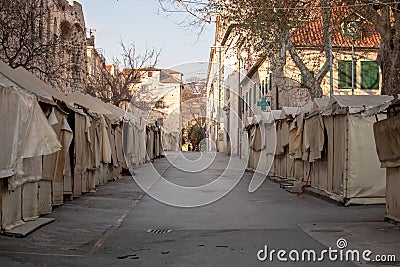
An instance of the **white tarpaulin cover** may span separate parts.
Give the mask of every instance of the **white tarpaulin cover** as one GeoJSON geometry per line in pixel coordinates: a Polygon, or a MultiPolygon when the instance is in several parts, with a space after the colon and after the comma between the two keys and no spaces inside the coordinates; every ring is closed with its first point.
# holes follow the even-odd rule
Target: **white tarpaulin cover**
{"type": "MultiPolygon", "coordinates": [[[[380,163],[377,154],[374,150],[375,149],[373,129],[372,125],[376,121],[374,117],[363,117],[360,115],[350,115],[348,118],[348,161],[347,188],[347,198],[385,198],[386,176],[385,169],[380,168],[380,163]]],[[[384,115],[379,116],[382,120],[384,115]]]]}
{"type": "Polygon", "coordinates": [[[39,97],[38,100],[43,101],[49,103],[53,103],[53,97],[60,100],[65,101],[65,96],[38,78],[30,72],[25,69],[21,67],[14,69],[10,68],[8,65],[1,61],[0,62],[0,73],[1,73],[15,84],[39,97]]]}
{"type": "Polygon", "coordinates": [[[375,148],[373,129],[373,123],[384,118],[384,114],[379,114],[375,117],[365,117],[360,114],[369,107],[382,104],[391,99],[391,97],[385,96],[369,96],[334,96],[330,101],[328,106],[324,112],[324,119],[322,123],[314,123],[310,126],[315,128],[315,124],[320,124],[328,134],[327,144],[323,146],[328,146],[326,151],[327,157],[323,157],[315,162],[319,163],[318,168],[315,186],[332,194],[331,197],[343,201],[347,204],[362,204],[385,203],[385,170],[380,167],[380,163],[375,148]],[[322,173],[324,174],[328,173],[328,181],[320,179],[322,173]],[[326,160],[326,164],[322,161],[326,160]]]}
{"type": "Polygon", "coordinates": [[[361,112],[364,116],[369,109],[372,114],[372,110],[376,110],[376,106],[377,107],[385,105],[393,100],[393,96],[381,95],[337,95],[332,97],[327,107],[327,109],[324,115],[328,115],[332,113],[337,111],[335,105],[342,109],[348,109],[350,113],[359,113],[361,112]]]}
{"type": "Polygon", "coordinates": [[[0,126],[2,130],[0,133],[0,151],[3,151],[0,155],[0,177],[9,177],[13,175],[17,172],[17,163],[24,158],[32,158],[36,156],[46,155],[54,153],[61,149],[61,145],[54,131],[49,124],[35,97],[25,92],[21,89],[16,88],[6,88],[0,84],[0,126]]]}

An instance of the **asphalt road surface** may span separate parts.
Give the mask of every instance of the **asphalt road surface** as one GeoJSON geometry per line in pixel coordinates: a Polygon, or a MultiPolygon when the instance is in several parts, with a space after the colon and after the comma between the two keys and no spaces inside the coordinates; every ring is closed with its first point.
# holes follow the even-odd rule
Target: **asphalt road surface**
{"type": "MultiPolygon", "coordinates": [[[[287,192],[280,188],[278,184],[266,180],[259,190],[252,194],[248,193],[248,186],[253,173],[245,172],[241,181],[229,194],[214,203],[199,208],[185,208],[173,207],[159,202],[144,194],[131,177],[123,177],[100,188],[94,193],[87,194],[56,209],[49,216],[57,220],[22,239],[0,236],[0,266],[354,266],[354,263],[331,261],[326,257],[323,262],[279,262],[276,255],[273,260],[260,261],[257,256],[258,252],[267,246],[269,250],[303,251],[312,249],[319,252],[330,246],[336,248],[336,240],[341,237],[351,238],[351,233],[344,230],[348,226],[361,225],[354,228],[352,233],[367,223],[387,225],[383,220],[385,207],[381,205],[344,207],[307,195],[298,196],[287,192]]],[[[210,166],[200,173],[184,172],[170,164],[167,159],[159,159],[153,163],[157,170],[169,181],[184,186],[197,186],[207,184],[221,175],[228,164],[229,158],[219,154],[210,166]]],[[[185,157],[193,161],[199,157],[199,153],[186,153],[185,157]]],[[[146,165],[135,171],[135,175],[143,175],[146,165]]],[[[172,158],[175,163],[183,159],[174,154],[172,158]]],[[[391,234],[396,242],[400,238],[398,229],[395,235],[391,234]]],[[[154,180],[151,186],[156,187],[159,181],[154,180]]],[[[356,245],[358,241],[353,241],[349,245],[356,245]]],[[[370,235],[369,231],[364,231],[364,235],[370,235]]]]}

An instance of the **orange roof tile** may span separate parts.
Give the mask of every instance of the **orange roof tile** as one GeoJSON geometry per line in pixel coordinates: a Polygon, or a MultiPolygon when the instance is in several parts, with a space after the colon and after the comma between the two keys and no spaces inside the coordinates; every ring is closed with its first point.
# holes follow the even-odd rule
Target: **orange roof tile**
{"type": "MultiPolygon", "coordinates": [[[[292,31],[292,40],[296,46],[305,47],[323,47],[322,19],[319,16],[319,18],[308,23],[292,31]]],[[[333,47],[351,47],[352,39],[345,36],[341,25],[345,17],[346,17],[350,14],[349,10],[342,8],[332,8],[332,19],[333,23],[332,32],[333,32],[332,39],[332,43],[333,47]]],[[[379,48],[380,44],[380,35],[368,21],[364,21],[361,28],[361,37],[355,39],[355,47],[362,48],[379,48]]]]}

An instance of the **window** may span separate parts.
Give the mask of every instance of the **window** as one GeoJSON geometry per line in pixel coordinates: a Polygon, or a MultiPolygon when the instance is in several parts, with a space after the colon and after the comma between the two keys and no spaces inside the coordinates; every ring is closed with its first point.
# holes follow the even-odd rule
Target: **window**
{"type": "MultiPolygon", "coordinates": [[[[304,75],[302,73],[301,76],[301,86],[305,86],[305,81],[306,79],[304,75]]],[[[315,74],[314,71],[311,71],[312,76],[314,77],[315,74]]],[[[351,77],[351,74],[350,75],[351,77]]]]}
{"type": "MultiPolygon", "coordinates": [[[[338,81],[339,89],[351,89],[352,87],[351,76],[352,78],[352,70],[351,72],[352,61],[346,61],[342,60],[338,62],[338,81]]],[[[354,83],[354,87],[356,84],[356,64],[354,64],[354,75],[353,79],[354,83]]]]}
{"type": "Polygon", "coordinates": [[[261,85],[262,91],[262,96],[265,96],[266,92],[265,91],[265,82],[263,79],[262,83],[262,87],[261,85]]]}
{"type": "Polygon", "coordinates": [[[254,84],[253,93],[253,104],[256,104],[257,92],[257,84],[254,84]]]}
{"type": "Polygon", "coordinates": [[[249,105],[249,92],[246,92],[246,105],[245,103],[246,107],[246,111],[248,111],[249,105]]]}
{"type": "Polygon", "coordinates": [[[251,105],[252,91],[250,90],[252,90],[250,86],[249,90],[248,95],[249,93],[248,106],[250,110],[251,105]]]}
{"type": "Polygon", "coordinates": [[[375,61],[362,61],[361,64],[361,89],[379,89],[379,66],[377,62],[375,61]]]}

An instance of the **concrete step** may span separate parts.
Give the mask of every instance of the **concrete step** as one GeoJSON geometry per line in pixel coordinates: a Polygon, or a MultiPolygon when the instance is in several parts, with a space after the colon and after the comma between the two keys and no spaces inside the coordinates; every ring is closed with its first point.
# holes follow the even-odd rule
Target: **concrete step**
{"type": "Polygon", "coordinates": [[[36,230],[56,220],[54,219],[56,218],[39,218],[33,221],[26,222],[22,225],[17,227],[10,230],[7,230],[3,232],[4,235],[14,237],[21,238],[25,237],[36,230]]]}

